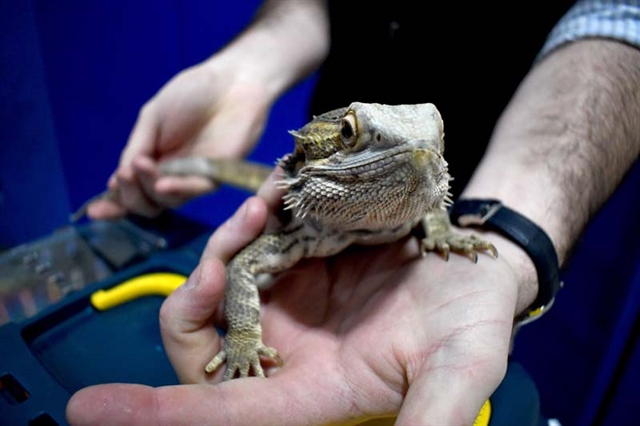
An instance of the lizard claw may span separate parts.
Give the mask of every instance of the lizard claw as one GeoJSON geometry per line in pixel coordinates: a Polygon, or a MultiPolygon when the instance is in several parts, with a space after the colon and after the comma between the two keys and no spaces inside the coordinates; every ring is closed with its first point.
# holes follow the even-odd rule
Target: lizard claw
{"type": "Polygon", "coordinates": [[[273,360],[278,366],[282,366],[282,361],[275,349],[264,345],[259,337],[243,335],[236,336],[228,334],[224,342],[223,349],[209,362],[205,368],[206,373],[212,373],[223,364],[226,362],[227,366],[222,380],[230,380],[237,376],[241,378],[249,377],[251,370],[256,377],[266,377],[260,361],[260,356],[273,360]]]}
{"type": "Polygon", "coordinates": [[[430,251],[436,251],[441,254],[446,261],[448,261],[450,252],[454,252],[468,257],[472,262],[477,263],[478,259],[478,252],[485,251],[491,254],[493,258],[498,258],[498,252],[494,245],[479,238],[474,235],[467,236],[458,234],[453,232],[447,232],[444,236],[437,238],[428,237],[421,240],[420,248],[423,258],[430,251]]]}
{"type": "Polygon", "coordinates": [[[281,367],[283,364],[282,358],[279,356],[278,352],[274,348],[268,347],[263,345],[263,346],[258,349],[258,354],[269,359],[273,360],[273,362],[277,365],[275,366],[281,367]]]}
{"type": "Polygon", "coordinates": [[[225,362],[227,357],[225,350],[221,350],[207,365],[205,368],[206,373],[210,373],[214,372],[217,368],[225,362]]]}
{"type": "Polygon", "coordinates": [[[498,253],[497,249],[493,244],[489,243],[488,242],[488,246],[486,250],[490,252],[493,258],[496,259],[498,258],[498,253]]]}
{"type": "Polygon", "coordinates": [[[437,251],[443,257],[445,261],[448,261],[450,252],[450,247],[448,243],[443,239],[436,239],[427,237],[421,240],[420,249],[422,257],[426,256],[428,252],[433,251],[437,251]]]}
{"type": "Polygon", "coordinates": [[[443,257],[445,261],[448,261],[449,260],[450,248],[448,244],[444,243],[441,247],[438,247],[438,250],[443,257]]]}

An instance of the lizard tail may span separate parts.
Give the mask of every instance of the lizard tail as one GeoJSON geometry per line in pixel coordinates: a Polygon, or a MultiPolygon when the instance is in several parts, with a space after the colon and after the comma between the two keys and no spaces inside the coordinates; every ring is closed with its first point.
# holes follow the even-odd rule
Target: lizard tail
{"type": "Polygon", "coordinates": [[[160,164],[160,172],[165,175],[173,175],[182,176],[193,175],[202,176],[211,179],[217,183],[226,184],[253,192],[256,192],[272,171],[272,168],[263,164],[243,160],[229,159],[214,159],[194,156],[178,158],[166,161],[160,164]]]}

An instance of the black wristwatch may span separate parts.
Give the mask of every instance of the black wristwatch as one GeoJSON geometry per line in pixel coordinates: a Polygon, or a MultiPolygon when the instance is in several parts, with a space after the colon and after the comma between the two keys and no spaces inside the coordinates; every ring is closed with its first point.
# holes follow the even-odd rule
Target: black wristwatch
{"type": "Polygon", "coordinates": [[[535,265],[538,281],[538,294],[531,306],[523,313],[516,317],[516,322],[520,325],[530,322],[538,318],[548,310],[553,304],[556,294],[563,285],[560,279],[560,272],[557,254],[551,240],[543,230],[529,219],[502,204],[499,200],[489,199],[463,199],[455,202],[451,208],[450,215],[452,223],[462,227],[475,226],[496,232],[508,238],[522,248],[529,256],[535,265]]]}

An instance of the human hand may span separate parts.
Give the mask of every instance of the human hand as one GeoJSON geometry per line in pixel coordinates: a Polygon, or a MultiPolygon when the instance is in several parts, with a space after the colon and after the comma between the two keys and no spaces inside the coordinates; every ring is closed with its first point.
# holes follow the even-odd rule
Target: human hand
{"type": "Polygon", "coordinates": [[[88,208],[87,214],[94,219],[110,219],[119,217],[131,212],[146,216],[154,216],[166,207],[175,207],[190,199],[213,190],[215,184],[204,177],[160,176],[159,163],[167,159],[188,155],[197,155],[218,158],[236,158],[244,156],[253,146],[263,130],[273,96],[266,88],[244,76],[239,67],[239,61],[222,54],[182,72],[172,79],[142,108],[116,170],[107,184],[116,196],[95,201],[88,208]]]}
{"type": "Polygon", "coordinates": [[[263,293],[262,322],[265,343],[278,349],[285,363],[281,369],[267,369],[268,379],[251,378],[219,383],[220,375],[208,376],[203,368],[222,343],[212,324],[221,319],[221,305],[225,283],[224,264],[239,250],[262,231],[268,209],[262,199],[253,197],[212,236],[200,264],[187,283],[168,298],[162,308],[161,322],[166,350],[182,382],[190,384],[156,389],[137,385],[103,385],[82,390],[72,398],[67,411],[71,424],[289,424],[357,423],[374,417],[398,415],[398,424],[472,424],[483,402],[492,394],[504,375],[518,293],[516,274],[509,261],[513,249],[506,240],[490,237],[502,253],[500,259],[481,258],[477,265],[458,255],[445,262],[434,254],[421,259],[417,241],[409,238],[394,244],[369,248],[355,247],[328,259],[306,259],[278,278],[274,286],[263,293]]]}

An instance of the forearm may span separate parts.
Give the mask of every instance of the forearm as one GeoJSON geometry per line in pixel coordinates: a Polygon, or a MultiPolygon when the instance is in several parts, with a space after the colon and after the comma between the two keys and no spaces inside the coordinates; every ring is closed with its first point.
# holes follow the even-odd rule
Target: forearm
{"type": "Polygon", "coordinates": [[[259,85],[266,89],[270,97],[276,98],[294,84],[305,77],[317,68],[328,54],[329,46],[329,22],[326,0],[265,0],[251,25],[215,57],[218,63],[239,63],[237,80],[259,85]]]}
{"type": "MultiPolygon", "coordinates": [[[[557,50],[535,66],[523,82],[496,127],[488,151],[463,195],[467,198],[491,197],[499,199],[535,222],[545,230],[553,242],[562,264],[590,218],[612,193],[640,152],[640,51],[620,43],[601,40],[589,40],[571,44],[557,50]]],[[[523,252],[515,253],[524,286],[536,285],[535,272],[531,263],[523,258],[523,252]]]]}

